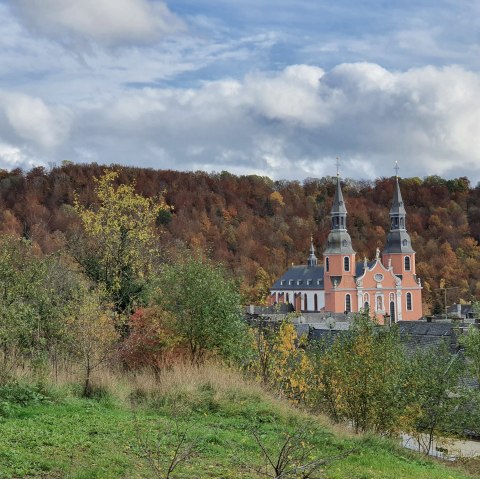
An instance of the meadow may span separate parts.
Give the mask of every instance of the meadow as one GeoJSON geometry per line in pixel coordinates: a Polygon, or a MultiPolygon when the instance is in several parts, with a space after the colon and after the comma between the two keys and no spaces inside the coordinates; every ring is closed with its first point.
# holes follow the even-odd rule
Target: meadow
{"type": "MultiPolygon", "coordinates": [[[[85,479],[136,478],[247,478],[274,477],[271,467],[265,468],[266,457],[261,448],[272,458],[277,457],[288,436],[297,447],[292,450],[292,456],[306,455],[304,461],[325,460],[326,464],[310,477],[333,479],[464,479],[478,476],[480,465],[474,461],[453,464],[445,464],[402,448],[394,440],[370,435],[354,434],[343,426],[332,424],[324,415],[303,411],[254,382],[247,381],[239,373],[216,364],[208,363],[202,366],[177,365],[156,377],[148,373],[129,374],[100,370],[95,375],[93,398],[81,398],[82,386],[75,374],[59,374],[55,380],[49,375],[33,377],[29,370],[17,371],[15,381],[0,387],[0,478],[85,479]],[[177,447],[188,456],[167,477],[167,471],[177,447]]],[[[303,477],[298,474],[283,477],[303,477]]]]}

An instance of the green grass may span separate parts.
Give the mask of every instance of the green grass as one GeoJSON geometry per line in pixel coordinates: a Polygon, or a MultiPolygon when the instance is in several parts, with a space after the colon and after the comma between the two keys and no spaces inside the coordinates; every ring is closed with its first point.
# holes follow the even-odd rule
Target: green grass
{"type": "Polygon", "coordinates": [[[308,439],[319,456],[334,456],[355,448],[354,453],[333,463],[326,468],[325,477],[332,479],[456,479],[473,477],[398,447],[391,442],[373,437],[351,437],[346,433],[334,434],[325,424],[323,419],[301,412],[267,395],[256,386],[244,383],[237,377],[231,382],[223,371],[223,379],[216,374],[187,379],[184,384],[177,384],[181,375],[166,382],[163,387],[114,393],[97,400],[89,400],[76,397],[71,388],[56,389],[50,401],[45,392],[30,396],[19,406],[0,414],[0,478],[65,478],[70,479],[155,478],[146,459],[147,448],[158,449],[158,457],[167,457],[175,444],[174,430],[176,426],[189,428],[188,435],[197,442],[198,455],[174,471],[172,478],[260,478],[254,470],[261,465],[261,454],[251,432],[254,428],[270,450],[276,448],[284,434],[299,431],[313,432],[308,439]]]}

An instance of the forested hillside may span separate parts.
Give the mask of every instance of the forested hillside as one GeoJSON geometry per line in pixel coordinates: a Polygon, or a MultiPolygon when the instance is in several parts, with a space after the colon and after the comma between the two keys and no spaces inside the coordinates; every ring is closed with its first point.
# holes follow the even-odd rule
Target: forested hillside
{"type": "MultiPolygon", "coordinates": [[[[267,177],[251,176],[235,176],[225,172],[218,173],[163,171],[137,168],[113,167],[119,171],[118,183],[135,183],[137,192],[149,197],[163,194],[172,211],[160,211],[157,221],[159,244],[169,251],[186,246],[202,250],[213,259],[222,262],[241,282],[246,301],[259,300],[273,280],[292,263],[299,264],[305,262],[312,233],[320,259],[329,229],[329,214],[334,188],[333,178],[307,179],[302,183],[295,181],[273,181],[267,177]]],[[[435,291],[443,278],[448,289],[448,301],[480,299],[480,187],[472,187],[467,178],[448,180],[432,176],[423,179],[411,178],[401,180],[402,193],[407,211],[407,227],[417,254],[417,273],[423,280],[426,311],[443,301],[443,292],[435,291]]],[[[0,201],[2,218],[0,232],[23,236],[38,245],[39,252],[48,253],[62,248],[80,221],[73,207],[76,193],[80,204],[91,207],[96,202],[94,178],[101,176],[105,167],[96,164],[84,165],[66,163],[49,171],[37,167],[28,172],[17,170],[0,172],[0,201]]],[[[344,192],[349,215],[348,226],[359,261],[374,256],[376,247],[382,249],[389,226],[388,213],[393,192],[393,178],[382,178],[373,182],[345,180],[344,192]]]]}

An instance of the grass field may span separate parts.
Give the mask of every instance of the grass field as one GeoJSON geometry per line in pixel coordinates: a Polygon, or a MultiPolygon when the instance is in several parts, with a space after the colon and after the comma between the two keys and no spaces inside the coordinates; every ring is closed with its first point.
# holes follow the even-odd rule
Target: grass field
{"type": "Polygon", "coordinates": [[[312,448],[310,458],[344,456],[328,465],[320,476],[331,479],[458,479],[476,476],[409,452],[389,441],[373,437],[354,436],[344,429],[330,425],[323,417],[304,413],[275,398],[253,383],[246,382],[235,373],[213,366],[199,369],[180,367],[167,373],[159,384],[147,376],[132,378],[103,377],[96,399],[83,399],[78,396],[79,387],[65,380],[62,385],[34,387],[18,385],[8,388],[0,388],[0,478],[66,478],[73,479],[144,478],[165,477],[156,473],[151,464],[157,460],[160,464],[170,458],[177,443],[176,431],[186,431],[186,443],[195,445],[196,455],[176,468],[170,478],[263,478],[257,471],[265,461],[253,434],[253,430],[273,456],[287,434],[302,434],[303,448],[312,448]]]}

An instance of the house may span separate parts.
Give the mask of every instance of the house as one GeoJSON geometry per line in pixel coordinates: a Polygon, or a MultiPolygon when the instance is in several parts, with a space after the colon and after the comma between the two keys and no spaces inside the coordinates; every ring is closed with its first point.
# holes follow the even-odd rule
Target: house
{"type": "Polygon", "coordinates": [[[419,320],[422,316],[422,288],[420,280],[416,275],[415,252],[412,247],[410,237],[406,229],[406,214],[397,176],[395,182],[394,193],[390,213],[390,229],[382,254],[377,247],[374,260],[357,262],[347,227],[347,210],[341,188],[339,175],[337,173],[336,188],[331,213],[331,229],[323,253],[323,262],[319,265],[312,240],[306,265],[293,266],[273,284],[270,290],[269,304],[290,303],[296,311],[311,312],[322,312],[336,315],[367,311],[381,321],[419,320]]]}

